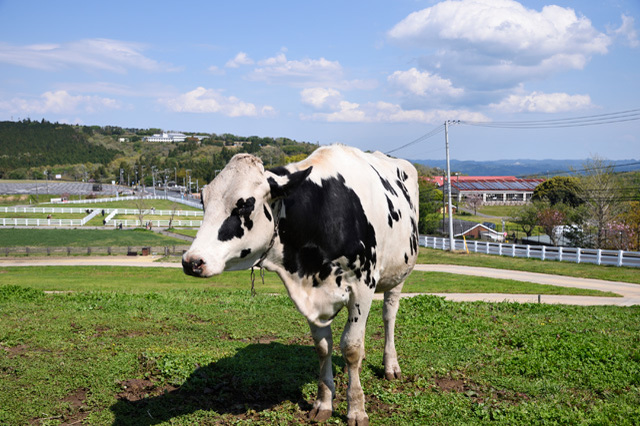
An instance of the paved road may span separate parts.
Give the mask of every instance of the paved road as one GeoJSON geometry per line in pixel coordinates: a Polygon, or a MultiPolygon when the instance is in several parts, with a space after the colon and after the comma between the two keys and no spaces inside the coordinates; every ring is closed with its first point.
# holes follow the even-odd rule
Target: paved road
{"type": "MultiPolygon", "coordinates": [[[[429,272],[442,272],[513,280],[560,286],[609,291],[620,295],[623,297],[601,297],[545,295],[540,296],[540,303],[579,305],[612,305],[625,306],[640,305],[640,285],[627,283],[517,271],[452,265],[416,265],[415,270],[429,272]]],[[[106,257],[23,258],[0,258],[0,267],[13,266],[44,266],[67,265],[97,265],[181,268],[181,264],[174,262],[157,262],[157,256],[110,256],[106,257]]],[[[499,294],[485,293],[443,293],[438,295],[453,301],[478,301],[497,302],[508,301],[524,303],[538,303],[538,295],[499,294]]],[[[404,293],[405,298],[416,295],[411,293],[404,293]]],[[[378,299],[383,295],[376,295],[378,299]]]]}

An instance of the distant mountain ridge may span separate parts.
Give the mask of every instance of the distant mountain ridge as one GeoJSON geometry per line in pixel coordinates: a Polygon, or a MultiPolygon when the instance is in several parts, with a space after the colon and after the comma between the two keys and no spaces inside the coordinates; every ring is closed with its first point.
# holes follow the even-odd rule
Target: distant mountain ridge
{"type": "MultiPolygon", "coordinates": [[[[509,160],[474,161],[463,161],[450,159],[451,167],[451,173],[457,172],[464,175],[475,176],[485,176],[550,177],[558,175],[574,174],[571,170],[579,172],[584,169],[584,164],[589,160],[529,160],[525,159],[509,160]]],[[[614,165],[616,171],[627,171],[640,170],[640,160],[629,159],[610,161],[614,165]]],[[[422,164],[429,167],[436,167],[442,169],[446,169],[446,160],[438,159],[440,160],[409,160],[415,163],[422,164]]]]}

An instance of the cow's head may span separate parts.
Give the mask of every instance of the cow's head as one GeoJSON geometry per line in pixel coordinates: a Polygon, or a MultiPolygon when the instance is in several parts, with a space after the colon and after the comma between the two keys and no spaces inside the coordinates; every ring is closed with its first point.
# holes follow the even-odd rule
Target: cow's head
{"type": "Polygon", "coordinates": [[[279,197],[284,196],[306,178],[312,169],[310,168],[294,173],[265,171],[260,159],[248,154],[238,154],[232,158],[226,167],[202,190],[202,200],[204,208],[204,216],[202,224],[189,250],[183,256],[182,263],[185,274],[201,277],[209,277],[227,270],[241,270],[253,266],[271,246],[277,219],[272,210],[271,204],[279,197]]]}

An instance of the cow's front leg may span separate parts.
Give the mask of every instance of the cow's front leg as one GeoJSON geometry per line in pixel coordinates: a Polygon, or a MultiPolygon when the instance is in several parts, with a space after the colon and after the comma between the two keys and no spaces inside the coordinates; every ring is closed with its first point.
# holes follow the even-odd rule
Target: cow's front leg
{"type": "Polygon", "coordinates": [[[384,293],[383,319],[385,328],[385,343],[383,361],[386,379],[391,380],[401,378],[401,370],[398,362],[394,339],[394,333],[396,317],[399,305],[401,291],[404,283],[402,283],[392,289],[384,293]]]}
{"type": "Polygon", "coordinates": [[[348,410],[347,417],[349,426],[361,426],[369,424],[369,420],[365,410],[365,400],[363,391],[360,380],[360,371],[365,352],[364,343],[365,329],[373,295],[373,289],[371,292],[359,298],[354,296],[349,303],[349,315],[345,329],[341,339],[341,348],[346,364],[348,372],[348,385],[347,394],[348,410]]]}
{"type": "Polygon", "coordinates": [[[315,345],[315,349],[319,357],[320,369],[317,397],[312,409],[309,414],[309,419],[320,422],[328,420],[332,415],[333,408],[332,401],[335,395],[335,388],[333,380],[332,361],[332,351],[333,347],[331,326],[319,327],[309,323],[315,345]]]}

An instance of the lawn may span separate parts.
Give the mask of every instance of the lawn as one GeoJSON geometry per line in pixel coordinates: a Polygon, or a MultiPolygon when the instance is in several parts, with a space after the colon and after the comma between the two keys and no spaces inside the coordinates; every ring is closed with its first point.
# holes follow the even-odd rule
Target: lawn
{"type": "Polygon", "coordinates": [[[545,261],[535,259],[517,258],[506,256],[489,255],[477,253],[453,252],[421,247],[417,263],[426,264],[446,264],[485,267],[491,268],[516,270],[559,275],[617,281],[640,284],[640,268],[607,266],[583,263],[579,264],[569,262],[545,261]]]}
{"type": "MultiPolygon", "coordinates": [[[[204,280],[198,280],[186,275],[178,268],[151,268],[108,266],[36,266],[28,268],[20,267],[0,267],[2,283],[25,286],[43,291],[88,291],[97,290],[135,293],[165,291],[169,289],[184,290],[194,290],[213,289],[219,291],[243,291],[251,288],[251,271],[226,272],[221,275],[204,280]]],[[[460,275],[446,273],[414,271],[407,280],[403,291],[409,293],[507,293],[515,294],[578,295],[609,297],[617,297],[614,293],[591,290],[546,285],[502,279],[460,275]]],[[[274,273],[266,272],[264,285],[256,270],[255,288],[258,292],[269,294],[286,294],[285,288],[278,276],[274,273]]]]}
{"type": "Polygon", "coordinates": [[[0,247],[22,247],[26,246],[35,247],[100,247],[153,246],[158,246],[178,244],[183,246],[185,241],[141,229],[119,230],[111,228],[103,230],[85,229],[24,229],[0,228],[0,247]]]}
{"type": "MultiPolygon", "coordinates": [[[[186,282],[150,292],[106,291],[95,285],[92,290],[48,295],[28,285],[0,285],[0,424],[179,425],[208,424],[308,424],[305,416],[316,393],[317,360],[305,320],[296,311],[289,297],[262,292],[252,298],[248,289],[223,291],[192,278],[205,287],[195,290],[186,282]]],[[[403,300],[398,314],[396,342],[404,377],[392,382],[383,379],[381,302],[374,302],[367,328],[367,353],[361,376],[372,425],[541,424],[594,424],[631,425],[640,423],[640,307],[588,307],[501,303],[453,303],[430,295],[403,300]]],[[[335,320],[333,368],[336,374],[335,412],[329,424],[346,424],[346,378],[337,345],[346,316],[343,310],[335,320]]],[[[90,283],[97,276],[94,270],[83,278],[90,283]]]]}

